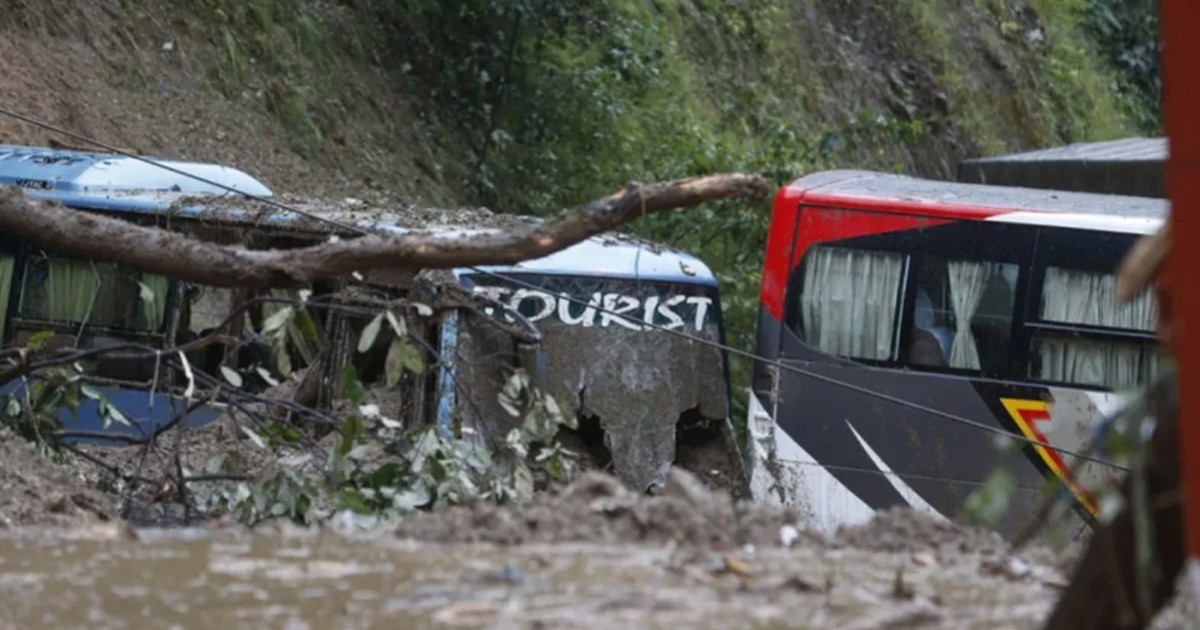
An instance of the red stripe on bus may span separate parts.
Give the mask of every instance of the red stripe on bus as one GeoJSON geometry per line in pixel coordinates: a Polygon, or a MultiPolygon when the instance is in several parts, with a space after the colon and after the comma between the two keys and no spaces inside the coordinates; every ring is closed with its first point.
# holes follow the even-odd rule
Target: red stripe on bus
{"type": "Polygon", "coordinates": [[[959,204],[937,203],[918,200],[825,193],[786,185],[777,193],[767,240],[760,294],[760,301],[772,316],[782,320],[788,275],[809,248],[815,243],[945,224],[957,220],[984,220],[998,215],[1019,211],[1038,211],[1030,208],[1000,208],[959,204]],[[798,209],[802,204],[807,207],[797,234],[794,251],[792,245],[798,209]]]}

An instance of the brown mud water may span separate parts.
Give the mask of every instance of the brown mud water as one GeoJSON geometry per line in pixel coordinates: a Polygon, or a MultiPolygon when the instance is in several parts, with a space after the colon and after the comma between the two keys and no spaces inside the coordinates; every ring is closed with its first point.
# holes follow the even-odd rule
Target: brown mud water
{"type": "MultiPolygon", "coordinates": [[[[239,528],[135,529],[115,521],[93,521],[62,529],[9,529],[0,536],[0,628],[414,628],[616,628],[1037,628],[1063,586],[1063,570],[1045,550],[1011,558],[998,536],[932,521],[910,511],[882,512],[875,521],[829,539],[792,529],[793,514],[735,504],[727,495],[708,492],[692,475],[673,472],[659,497],[630,493],[616,479],[591,472],[566,488],[519,507],[468,506],[412,517],[394,525],[364,530],[347,523],[312,530],[272,524],[253,531],[239,528]]],[[[1187,628],[1180,613],[1174,623],[1157,628],[1187,628]]]]}

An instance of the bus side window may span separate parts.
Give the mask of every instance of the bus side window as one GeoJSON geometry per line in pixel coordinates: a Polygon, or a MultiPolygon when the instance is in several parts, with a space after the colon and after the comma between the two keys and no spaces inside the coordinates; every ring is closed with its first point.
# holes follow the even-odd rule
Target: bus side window
{"type": "Polygon", "coordinates": [[[1018,269],[1016,264],[923,257],[915,264],[913,289],[915,293],[913,316],[906,319],[912,324],[905,355],[907,364],[924,367],[944,367],[999,375],[1007,369],[1011,326],[1014,310],[1014,298],[1018,269]]]}
{"type": "MultiPolygon", "coordinates": [[[[18,308],[9,325],[15,334],[24,336],[50,329],[59,342],[68,341],[81,349],[100,348],[134,341],[154,346],[162,344],[161,332],[166,326],[170,281],[167,277],[113,264],[38,254],[24,259],[18,308]]],[[[154,379],[157,363],[153,358],[102,355],[84,363],[84,370],[92,376],[119,381],[149,383],[154,379]]]]}
{"type": "Polygon", "coordinates": [[[1091,386],[1120,388],[1138,385],[1155,374],[1157,357],[1152,343],[1135,338],[1136,334],[1153,334],[1156,306],[1152,292],[1147,290],[1131,303],[1118,307],[1114,301],[1115,275],[1050,266],[1046,268],[1038,314],[1039,319],[1049,324],[1114,329],[1113,337],[1098,335],[1082,336],[1059,330],[1038,330],[1034,335],[1028,376],[1043,380],[1091,386]]]}
{"type": "Polygon", "coordinates": [[[0,255],[0,310],[0,345],[3,344],[7,331],[6,327],[8,319],[8,309],[15,266],[15,258],[9,255],[0,255]]]}
{"type": "Polygon", "coordinates": [[[796,333],[810,345],[822,352],[843,357],[879,361],[892,359],[901,287],[908,257],[901,254],[818,245],[807,252],[802,264],[803,284],[800,290],[796,333]]]}
{"type": "Polygon", "coordinates": [[[90,326],[137,332],[155,333],[164,328],[169,281],[166,277],[108,263],[94,263],[89,261],[38,256],[27,259],[19,315],[30,319],[75,324],[86,323],[90,326]]]}

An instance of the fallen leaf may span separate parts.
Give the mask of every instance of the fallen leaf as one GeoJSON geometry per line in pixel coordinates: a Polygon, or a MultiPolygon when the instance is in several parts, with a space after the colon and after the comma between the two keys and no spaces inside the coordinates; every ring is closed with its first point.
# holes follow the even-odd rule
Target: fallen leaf
{"type": "Polygon", "coordinates": [[[723,571],[735,574],[745,578],[753,577],[754,573],[753,569],[743,561],[733,556],[724,556],[723,571]]]}

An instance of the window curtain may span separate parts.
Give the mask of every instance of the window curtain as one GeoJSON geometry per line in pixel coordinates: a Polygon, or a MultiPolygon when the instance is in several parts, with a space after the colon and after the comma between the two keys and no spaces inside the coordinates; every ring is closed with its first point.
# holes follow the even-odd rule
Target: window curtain
{"type": "Polygon", "coordinates": [[[1115,299],[1116,277],[1111,274],[1104,274],[1050,267],[1046,272],[1042,297],[1042,318],[1050,321],[1148,331],[1153,331],[1156,305],[1151,290],[1146,290],[1130,303],[1118,306],[1115,299]]]}
{"type": "Polygon", "coordinates": [[[87,317],[96,288],[96,275],[90,263],[70,260],[52,259],[48,261],[48,277],[45,284],[47,316],[49,320],[82,322],[87,317]]]}
{"type": "Polygon", "coordinates": [[[157,331],[161,329],[166,311],[166,305],[169,288],[169,279],[162,275],[143,273],[140,282],[149,291],[149,296],[142,296],[143,310],[146,322],[146,330],[157,331]],[[144,299],[150,296],[150,300],[144,299]]]}
{"type": "Polygon", "coordinates": [[[821,351],[840,356],[879,360],[890,358],[894,336],[898,294],[904,266],[904,255],[831,248],[816,248],[808,254],[801,304],[802,325],[806,341],[821,351]]]}
{"type": "Polygon", "coordinates": [[[956,320],[956,332],[950,349],[949,364],[954,368],[977,370],[981,368],[977,345],[971,330],[971,323],[996,265],[989,263],[962,261],[950,261],[947,265],[952,305],[956,320]]]}
{"type": "Polygon", "coordinates": [[[1117,343],[1086,339],[1058,338],[1045,338],[1038,341],[1038,353],[1040,360],[1040,379],[1120,389],[1139,385],[1142,369],[1142,349],[1139,344],[1117,343]]]}
{"type": "Polygon", "coordinates": [[[12,281],[15,265],[15,259],[9,256],[0,256],[0,310],[0,343],[2,343],[6,332],[6,326],[8,315],[8,306],[12,281]]]}
{"type": "MultiPolygon", "coordinates": [[[[1151,291],[1147,290],[1125,305],[1118,306],[1115,300],[1115,275],[1049,267],[1047,271],[1043,287],[1041,317],[1047,321],[1148,331],[1154,331],[1156,305],[1151,291]]],[[[1072,338],[1053,338],[1039,341],[1038,351],[1042,379],[1116,388],[1136,386],[1145,372],[1155,370],[1154,357],[1144,366],[1144,354],[1139,344],[1072,338]]]]}

